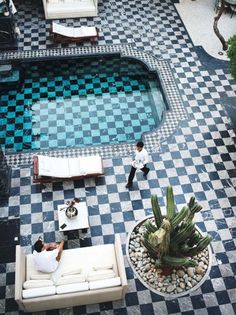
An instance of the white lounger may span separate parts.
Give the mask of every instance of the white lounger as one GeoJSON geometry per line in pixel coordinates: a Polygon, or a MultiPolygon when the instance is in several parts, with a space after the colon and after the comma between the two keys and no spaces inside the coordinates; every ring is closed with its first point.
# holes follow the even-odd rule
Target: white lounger
{"type": "Polygon", "coordinates": [[[75,40],[76,41],[86,40],[88,39],[94,41],[98,38],[98,29],[95,27],[82,26],[80,27],[72,27],[64,26],[54,22],[52,22],[52,30],[53,38],[55,42],[71,41],[75,40]]]}
{"type": "Polygon", "coordinates": [[[33,182],[44,182],[59,181],[63,179],[82,179],[80,178],[99,176],[104,174],[103,163],[101,157],[97,155],[91,156],[83,156],[75,158],[63,158],[53,157],[41,155],[33,156],[33,182]]]}

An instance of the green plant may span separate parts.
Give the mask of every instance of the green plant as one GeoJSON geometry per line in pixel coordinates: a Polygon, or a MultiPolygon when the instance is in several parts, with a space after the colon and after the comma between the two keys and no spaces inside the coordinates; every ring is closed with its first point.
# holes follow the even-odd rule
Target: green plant
{"type": "Polygon", "coordinates": [[[235,35],[231,37],[227,42],[229,46],[228,45],[227,55],[230,60],[230,70],[231,74],[235,80],[236,78],[236,35],[235,35]]]}
{"type": "Polygon", "coordinates": [[[145,223],[145,232],[142,241],[149,254],[156,262],[156,267],[161,267],[166,265],[173,266],[181,266],[192,267],[196,266],[195,260],[190,258],[204,250],[208,246],[212,239],[210,236],[203,237],[200,232],[196,229],[195,225],[192,221],[196,213],[200,211],[203,208],[195,201],[195,197],[191,197],[188,204],[179,211],[181,212],[177,212],[174,200],[173,190],[171,186],[167,188],[166,199],[166,205],[167,211],[166,216],[162,215],[158,200],[156,195],[152,195],[151,200],[154,217],[153,220],[147,220],[145,223]]]}

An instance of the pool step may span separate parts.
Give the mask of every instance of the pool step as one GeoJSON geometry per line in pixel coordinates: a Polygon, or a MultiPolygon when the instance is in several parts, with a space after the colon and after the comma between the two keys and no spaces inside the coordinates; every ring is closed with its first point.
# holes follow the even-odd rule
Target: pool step
{"type": "Polygon", "coordinates": [[[151,80],[150,84],[151,92],[154,102],[156,106],[157,113],[160,120],[161,122],[163,115],[163,111],[167,110],[163,104],[163,98],[162,93],[158,87],[156,86],[156,82],[152,82],[151,80]]]}
{"type": "Polygon", "coordinates": [[[12,65],[10,64],[0,64],[0,77],[3,76],[9,75],[12,70],[12,65]]]}
{"type": "Polygon", "coordinates": [[[5,84],[19,81],[20,77],[19,72],[19,70],[13,69],[12,65],[10,64],[0,64],[0,82],[1,84],[5,84]]]}

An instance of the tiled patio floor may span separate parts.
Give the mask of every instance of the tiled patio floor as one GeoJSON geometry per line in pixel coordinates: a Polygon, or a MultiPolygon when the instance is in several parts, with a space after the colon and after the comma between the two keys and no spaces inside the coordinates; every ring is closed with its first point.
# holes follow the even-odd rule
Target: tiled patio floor
{"type": "MultiPolygon", "coordinates": [[[[203,63],[204,56],[198,55],[173,4],[169,0],[163,1],[158,0],[118,1],[99,1],[99,16],[95,18],[70,19],[65,22],[75,25],[88,25],[100,27],[100,37],[97,45],[131,44],[133,47],[169,61],[189,118],[180,122],[174,133],[162,142],[160,148],[150,148],[150,172],[146,181],[139,172],[132,191],[126,191],[125,186],[130,167],[131,156],[108,157],[104,159],[105,169],[105,177],[74,182],[65,182],[42,187],[32,183],[31,165],[18,166],[16,162],[13,168],[11,195],[7,204],[1,204],[0,218],[20,218],[20,242],[27,252],[31,252],[32,245],[39,235],[43,235],[45,241],[58,241],[61,237],[58,230],[57,205],[76,196],[87,202],[91,227],[87,234],[80,235],[80,240],[65,239],[68,247],[92,245],[112,242],[116,233],[120,233],[124,247],[126,236],[136,221],[151,213],[150,194],[157,194],[164,206],[164,195],[166,187],[171,184],[176,195],[175,199],[179,209],[194,194],[204,210],[196,217],[199,228],[213,236],[212,248],[213,252],[213,264],[209,279],[197,291],[178,299],[166,299],[147,290],[134,276],[127,262],[124,252],[129,288],[125,300],[111,303],[105,303],[51,311],[46,314],[100,314],[113,315],[154,314],[158,315],[171,314],[201,315],[210,314],[225,314],[232,315],[236,313],[236,217],[236,199],[235,195],[236,177],[236,159],[235,132],[223,104],[236,104],[236,83],[230,75],[227,66],[213,59],[203,63]]],[[[18,49],[25,50],[51,48],[55,47],[49,38],[50,22],[44,20],[41,2],[17,0],[16,5],[18,9],[18,25],[22,31],[18,49]]],[[[14,300],[14,263],[1,263],[0,268],[0,314],[20,314],[14,300]]],[[[90,47],[90,43],[76,44],[90,47]]],[[[70,48],[77,45],[70,43],[70,48]]]]}

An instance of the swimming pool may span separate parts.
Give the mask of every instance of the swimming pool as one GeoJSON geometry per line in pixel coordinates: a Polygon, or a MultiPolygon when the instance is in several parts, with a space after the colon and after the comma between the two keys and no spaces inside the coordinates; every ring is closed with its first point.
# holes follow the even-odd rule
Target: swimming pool
{"type": "Polygon", "coordinates": [[[0,98],[1,105],[0,110],[0,145],[7,150],[15,152],[37,150],[45,150],[57,148],[78,147],[106,144],[131,143],[140,139],[144,133],[150,132],[158,127],[163,117],[163,113],[166,109],[166,105],[156,73],[148,71],[143,63],[131,58],[122,58],[118,56],[105,56],[66,60],[46,61],[22,63],[20,67],[22,81],[17,88],[15,86],[2,94],[0,98]]]}

